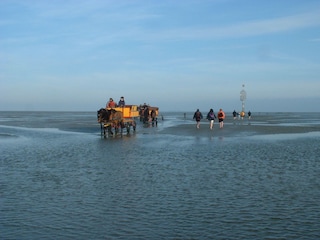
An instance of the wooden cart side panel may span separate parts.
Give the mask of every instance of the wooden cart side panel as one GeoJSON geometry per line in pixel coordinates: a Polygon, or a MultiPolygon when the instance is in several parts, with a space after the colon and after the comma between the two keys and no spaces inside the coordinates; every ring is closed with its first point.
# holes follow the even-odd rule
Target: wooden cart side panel
{"type": "Polygon", "coordinates": [[[125,105],[124,107],[120,107],[112,108],[117,111],[122,112],[123,118],[126,118],[139,117],[139,113],[137,109],[138,108],[137,105],[125,105]]]}

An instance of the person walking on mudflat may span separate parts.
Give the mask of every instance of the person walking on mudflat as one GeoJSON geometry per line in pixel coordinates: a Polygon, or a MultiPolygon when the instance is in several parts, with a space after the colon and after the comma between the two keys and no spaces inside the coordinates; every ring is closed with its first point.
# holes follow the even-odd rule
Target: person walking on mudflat
{"type": "Polygon", "coordinates": [[[234,121],[237,117],[237,113],[234,109],[233,114],[234,121]]]}
{"type": "Polygon", "coordinates": [[[218,113],[218,117],[220,128],[223,128],[224,124],[225,114],[223,110],[221,108],[218,113]]]}
{"type": "Polygon", "coordinates": [[[195,119],[197,123],[196,126],[199,130],[200,127],[200,122],[203,117],[202,113],[199,111],[199,109],[197,109],[197,110],[194,114],[193,119],[195,119]]]}
{"type": "Polygon", "coordinates": [[[207,118],[210,122],[210,129],[212,130],[213,129],[214,121],[216,117],[215,113],[214,113],[213,109],[210,109],[210,110],[207,115],[207,118]]]}

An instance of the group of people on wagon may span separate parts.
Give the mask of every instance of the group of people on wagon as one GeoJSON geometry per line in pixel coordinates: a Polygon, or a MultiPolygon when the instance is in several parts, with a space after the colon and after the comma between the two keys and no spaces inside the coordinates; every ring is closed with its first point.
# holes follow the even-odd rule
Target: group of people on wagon
{"type": "Polygon", "coordinates": [[[119,101],[118,104],[112,99],[114,98],[110,98],[106,105],[106,108],[110,108],[123,107],[125,106],[125,101],[123,96],[121,96],[119,101]]]}

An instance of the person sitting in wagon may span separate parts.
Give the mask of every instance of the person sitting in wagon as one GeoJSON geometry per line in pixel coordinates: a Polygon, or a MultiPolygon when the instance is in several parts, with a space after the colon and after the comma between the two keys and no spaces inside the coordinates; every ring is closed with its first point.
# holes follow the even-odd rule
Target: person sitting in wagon
{"type": "Polygon", "coordinates": [[[125,101],[123,96],[122,96],[119,101],[118,104],[119,107],[124,107],[125,105],[125,101]]]}
{"type": "Polygon", "coordinates": [[[112,98],[110,98],[106,106],[106,108],[115,108],[116,107],[116,103],[114,102],[112,98]]]}

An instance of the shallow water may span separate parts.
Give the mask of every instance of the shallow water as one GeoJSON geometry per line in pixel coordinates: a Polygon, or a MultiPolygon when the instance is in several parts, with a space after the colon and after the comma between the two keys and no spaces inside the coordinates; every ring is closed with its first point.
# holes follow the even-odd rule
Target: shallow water
{"type": "Polygon", "coordinates": [[[191,112],[185,120],[182,113],[164,113],[164,121],[159,121],[158,127],[145,127],[138,122],[137,132],[126,135],[106,138],[100,137],[100,127],[97,123],[95,113],[0,112],[0,165],[1,169],[0,184],[0,239],[316,239],[320,237],[320,189],[319,152],[320,132],[319,115],[314,113],[302,114],[291,113],[271,114],[262,113],[254,117],[250,122],[246,119],[234,121],[230,116],[223,129],[216,128],[210,132],[207,122],[203,121],[200,130],[195,129],[195,124],[191,119],[191,112]],[[305,131],[291,133],[287,130],[280,134],[268,130],[271,125],[281,130],[287,126],[304,127],[305,131]],[[263,132],[261,126],[268,127],[263,132]]]}

